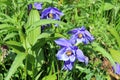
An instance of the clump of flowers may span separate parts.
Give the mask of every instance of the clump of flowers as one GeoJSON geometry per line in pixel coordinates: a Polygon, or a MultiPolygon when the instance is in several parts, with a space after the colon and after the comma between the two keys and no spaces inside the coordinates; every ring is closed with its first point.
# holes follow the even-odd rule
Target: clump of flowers
{"type": "Polygon", "coordinates": [[[90,33],[87,29],[86,31],[86,29],[83,25],[81,28],[76,28],[68,32],[68,33],[72,34],[71,39],[73,40],[73,44],[78,43],[84,42],[82,43],[87,44],[88,44],[88,43],[93,41],[94,39],[94,38],[90,33]]]}
{"type": "Polygon", "coordinates": [[[93,41],[94,39],[94,37],[89,33],[90,32],[86,30],[85,27],[80,27],[82,28],[77,28],[70,31],[68,32],[72,34],[73,34],[70,39],[71,40],[69,40],[62,38],[55,40],[55,43],[61,47],[61,48],[58,52],[56,56],[58,60],[60,60],[64,61],[64,64],[63,69],[66,70],[72,70],[74,63],[76,59],[80,62],[84,62],[87,66],[88,62],[88,57],[85,56],[81,50],[77,47],[79,42],[80,43],[88,44],[88,43],[93,41]]]}
{"type": "MultiPolygon", "coordinates": [[[[35,9],[40,10],[42,9],[42,3],[39,3],[35,2],[34,5],[35,9]]],[[[32,4],[29,4],[28,6],[28,10],[31,10],[33,8],[32,4]]]]}
{"type": "Polygon", "coordinates": [[[54,7],[49,7],[47,8],[46,8],[42,11],[41,16],[42,19],[49,19],[60,20],[60,17],[64,15],[61,11],[54,7]]]}

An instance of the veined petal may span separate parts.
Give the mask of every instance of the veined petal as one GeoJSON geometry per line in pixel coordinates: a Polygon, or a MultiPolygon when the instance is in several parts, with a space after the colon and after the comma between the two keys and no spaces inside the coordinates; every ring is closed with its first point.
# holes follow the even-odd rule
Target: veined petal
{"type": "Polygon", "coordinates": [[[81,31],[85,31],[87,29],[83,26],[80,28],[78,29],[81,31]]]}
{"type": "Polygon", "coordinates": [[[82,62],[86,62],[86,58],[83,53],[79,48],[77,51],[76,49],[76,56],[78,60],[78,61],[82,62]]]}
{"type": "Polygon", "coordinates": [[[35,8],[39,10],[42,9],[42,3],[34,3],[35,8]]]}
{"type": "Polygon", "coordinates": [[[56,55],[57,59],[60,60],[66,61],[70,59],[69,58],[66,54],[66,50],[67,49],[63,48],[61,49],[60,49],[56,55]]]}
{"type": "Polygon", "coordinates": [[[72,56],[69,56],[70,61],[73,62],[75,61],[75,55],[70,55],[72,56]]]}
{"type": "Polygon", "coordinates": [[[63,16],[64,15],[61,11],[54,7],[51,9],[54,10],[56,13],[57,14],[60,16],[63,16]]]}
{"type": "Polygon", "coordinates": [[[69,30],[68,34],[74,34],[78,32],[78,30],[76,29],[74,29],[70,31],[69,30]]]}
{"type": "Polygon", "coordinates": [[[69,61],[68,59],[68,61],[64,61],[64,65],[62,69],[65,70],[72,70],[73,66],[74,63],[69,61]]]}
{"type": "Polygon", "coordinates": [[[61,46],[66,47],[72,46],[70,42],[67,40],[63,38],[61,38],[56,40],[55,39],[55,43],[61,46]]]}

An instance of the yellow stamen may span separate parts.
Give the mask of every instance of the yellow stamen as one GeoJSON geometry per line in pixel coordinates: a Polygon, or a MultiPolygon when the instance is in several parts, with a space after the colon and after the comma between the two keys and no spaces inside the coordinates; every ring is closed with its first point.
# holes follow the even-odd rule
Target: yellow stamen
{"type": "Polygon", "coordinates": [[[82,38],[84,36],[81,34],[82,33],[78,34],[78,38],[82,38]]]}
{"type": "Polygon", "coordinates": [[[53,14],[51,12],[49,15],[50,18],[53,18],[53,14]]]}
{"type": "Polygon", "coordinates": [[[68,50],[66,53],[67,56],[70,56],[72,53],[72,51],[68,50]]]}

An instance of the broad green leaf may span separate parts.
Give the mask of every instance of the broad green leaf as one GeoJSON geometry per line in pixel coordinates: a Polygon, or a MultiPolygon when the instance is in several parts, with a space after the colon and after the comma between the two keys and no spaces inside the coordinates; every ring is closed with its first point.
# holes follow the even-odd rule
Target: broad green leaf
{"type": "Polygon", "coordinates": [[[35,51],[37,49],[42,47],[43,45],[44,47],[44,43],[45,44],[47,40],[43,38],[39,40],[32,46],[32,50],[35,51]]]}
{"type": "Polygon", "coordinates": [[[11,38],[13,38],[17,35],[19,34],[15,33],[10,33],[8,34],[7,34],[3,40],[5,41],[11,38]]]}
{"type": "Polygon", "coordinates": [[[21,42],[13,41],[6,41],[5,43],[9,45],[21,46],[22,46],[21,42]]]}
{"type": "Polygon", "coordinates": [[[8,74],[5,78],[5,80],[10,80],[11,76],[15,73],[17,69],[22,63],[26,56],[26,54],[24,53],[21,53],[17,54],[17,55],[11,66],[11,68],[9,70],[8,74]]]}
{"type": "Polygon", "coordinates": [[[116,30],[115,28],[111,27],[107,29],[109,30],[107,31],[111,31],[110,32],[115,38],[118,44],[118,45],[120,49],[120,36],[116,30]]]}
{"type": "Polygon", "coordinates": [[[115,63],[112,57],[104,48],[100,47],[98,43],[94,42],[93,41],[92,45],[94,48],[93,49],[100,52],[104,57],[108,58],[112,65],[115,65],[115,63]]]}
{"type": "Polygon", "coordinates": [[[67,27],[71,26],[61,21],[59,21],[51,19],[42,19],[42,20],[35,22],[33,25],[29,26],[28,27],[27,32],[31,31],[42,25],[53,23],[56,24],[65,25],[63,26],[67,27]]]}
{"type": "Polygon", "coordinates": [[[5,24],[0,24],[0,29],[6,29],[12,27],[11,25],[5,24]]]}
{"type": "Polygon", "coordinates": [[[115,6],[110,3],[105,3],[104,6],[104,10],[109,10],[115,8],[113,7],[115,6]]]}
{"type": "Polygon", "coordinates": [[[41,33],[43,34],[39,34],[39,36],[35,39],[34,44],[36,43],[38,39],[47,38],[49,38],[51,34],[52,33],[41,33]]]}
{"type": "Polygon", "coordinates": [[[67,38],[65,36],[59,33],[55,33],[55,37],[61,38],[59,37],[63,38],[67,38]]]}
{"type": "Polygon", "coordinates": [[[120,51],[115,50],[113,49],[109,49],[110,52],[112,57],[114,60],[114,61],[119,63],[120,65],[120,51]]]}
{"type": "Polygon", "coordinates": [[[12,47],[13,52],[18,53],[26,52],[25,51],[25,50],[20,42],[12,41],[6,41],[5,44],[7,44],[11,49],[12,47]]]}
{"type": "MultiPolygon", "coordinates": [[[[33,45],[34,42],[39,35],[40,35],[41,31],[41,27],[39,25],[38,27],[28,33],[27,36],[29,42],[31,42],[29,43],[33,45]]],[[[36,10],[31,10],[29,16],[27,24],[29,26],[33,24],[37,21],[40,21],[40,16],[38,11],[36,10]]]]}
{"type": "Polygon", "coordinates": [[[3,76],[0,72],[0,80],[3,80],[3,76]]]}
{"type": "Polygon", "coordinates": [[[56,74],[52,74],[54,75],[49,75],[43,78],[42,80],[56,80],[57,79],[56,74]]]}

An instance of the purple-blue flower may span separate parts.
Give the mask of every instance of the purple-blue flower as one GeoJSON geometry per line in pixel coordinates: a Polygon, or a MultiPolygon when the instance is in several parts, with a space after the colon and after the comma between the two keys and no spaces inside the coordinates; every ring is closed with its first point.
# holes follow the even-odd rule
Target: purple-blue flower
{"type": "Polygon", "coordinates": [[[116,64],[113,68],[113,70],[114,70],[116,74],[120,75],[120,64],[116,62],[116,64]]]}
{"type": "Polygon", "coordinates": [[[64,61],[64,65],[62,69],[65,70],[72,70],[74,63],[75,62],[70,62],[70,60],[66,61],[64,61]]]}
{"type": "Polygon", "coordinates": [[[44,19],[49,19],[50,18],[51,19],[60,20],[60,16],[64,15],[63,14],[61,11],[54,7],[49,7],[45,9],[44,9],[41,14],[41,18],[44,19]]]}
{"type": "Polygon", "coordinates": [[[93,41],[94,39],[94,38],[90,33],[87,29],[86,31],[86,29],[83,25],[81,28],[77,28],[70,31],[67,33],[73,34],[71,37],[72,41],[73,39],[72,43],[74,44],[82,42],[85,44],[89,44],[88,43],[93,41]]]}
{"type": "Polygon", "coordinates": [[[41,10],[42,8],[42,3],[36,3],[38,2],[34,3],[34,7],[38,10],[41,10]]]}
{"type": "MultiPolygon", "coordinates": [[[[41,10],[42,8],[42,3],[36,3],[38,2],[34,3],[34,7],[38,10],[41,10]]],[[[32,4],[29,4],[28,6],[28,10],[31,10],[32,8],[32,4]]]]}
{"type": "Polygon", "coordinates": [[[87,65],[88,61],[88,57],[84,56],[83,52],[79,49],[78,48],[77,46],[73,46],[71,43],[71,41],[63,38],[59,38],[61,39],[55,40],[55,43],[59,45],[60,47],[61,45],[61,48],[58,52],[56,56],[58,60],[68,61],[73,62],[76,60],[74,59],[78,59],[78,61],[83,62],[85,62],[87,65]]]}

